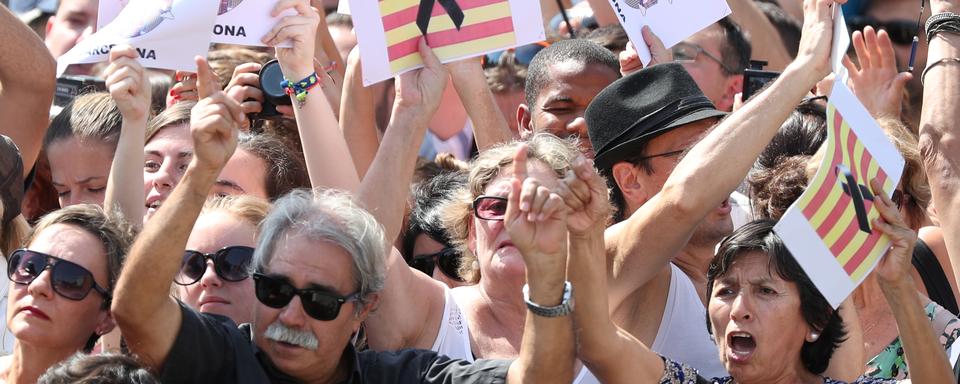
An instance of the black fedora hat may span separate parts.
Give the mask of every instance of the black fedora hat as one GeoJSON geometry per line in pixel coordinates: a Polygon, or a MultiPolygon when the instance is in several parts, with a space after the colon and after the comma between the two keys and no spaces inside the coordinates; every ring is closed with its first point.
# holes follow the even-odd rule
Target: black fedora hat
{"type": "Polygon", "coordinates": [[[607,87],[597,95],[587,108],[585,115],[590,140],[596,154],[595,163],[598,169],[605,173],[616,163],[639,155],[638,148],[655,137],[680,126],[709,118],[726,116],[725,112],[717,110],[711,101],[706,98],[694,80],[679,63],[665,63],[646,68],[618,80],[607,87]]]}

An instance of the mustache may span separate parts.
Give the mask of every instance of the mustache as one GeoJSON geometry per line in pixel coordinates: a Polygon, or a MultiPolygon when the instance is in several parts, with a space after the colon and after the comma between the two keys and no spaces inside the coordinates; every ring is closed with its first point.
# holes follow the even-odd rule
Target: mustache
{"type": "Polygon", "coordinates": [[[308,331],[291,328],[283,325],[278,322],[274,322],[268,326],[263,336],[270,340],[292,344],[311,351],[317,350],[319,342],[315,335],[308,331]]]}

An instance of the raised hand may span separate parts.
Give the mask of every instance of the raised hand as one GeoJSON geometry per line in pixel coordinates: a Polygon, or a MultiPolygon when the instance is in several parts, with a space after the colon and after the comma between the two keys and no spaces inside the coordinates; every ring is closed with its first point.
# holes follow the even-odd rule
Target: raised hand
{"type": "Polygon", "coordinates": [[[419,52],[424,63],[424,67],[417,70],[410,71],[399,76],[395,103],[399,106],[409,108],[419,108],[418,112],[429,119],[439,106],[444,89],[448,79],[448,74],[446,69],[441,63],[430,47],[426,43],[424,39],[420,39],[418,44],[419,52]]]}
{"type": "Polygon", "coordinates": [[[296,10],[297,14],[283,17],[272,30],[263,37],[262,41],[266,44],[276,48],[276,56],[287,79],[293,81],[299,81],[314,73],[314,58],[316,33],[320,20],[319,12],[310,6],[309,0],[280,0],[271,12],[271,16],[276,17],[290,9],[296,10]],[[288,41],[292,47],[276,47],[278,45],[288,41]]]}
{"type": "Polygon", "coordinates": [[[567,217],[567,229],[573,234],[580,234],[597,229],[601,231],[605,229],[612,212],[608,199],[608,194],[606,182],[597,172],[593,165],[593,161],[580,156],[573,161],[573,167],[562,180],[557,192],[569,210],[567,217]]]}
{"type": "Polygon", "coordinates": [[[825,77],[831,72],[830,59],[832,47],[833,29],[833,16],[834,8],[846,3],[846,0],[803,0],[804,20],[800,44],[796,58],[791,66],[805,71],[810,74],[807,79],[811,86],[825,77]]]}
{"type": "Polygon", "coordinates": [[[191,166],[199,167],[205,170],[219,172],[233,154],[237,144],[238,129],[246,118],[242,112],[240,104],[220,90],[216,75],[210,69],[205,58],[197,56],[195,60],[198,68],[197,76],[199,101],[191,112],[191,132],[194,143],[194,155],[191,166]]]}
{"type": "MultiPolygon", "coordinates": [[[[245,63],[236,67],[230,81],[225,90],[226,94],[231,98],[240,104],[242,113],[245,115],[253,113],[260,113],[263,108],[264,95],[262,91],[259,87],[259,72],[262,66],[257,63],[245,63]]],[[[241,129],[245,131],[249,129],[250,125],[249,119],[243,118],[241,129]]]]}
{"type": "Polygon", "coordinates": [[[504,220],[504,226],[514,244],[524,257],[529,274],[534,273],[557,273],[565,270],[566,262],[565,254],[567,230],[565,221],[567,212],[563,202],[559,195],[552,193],[535,178],[527,176],[527,145],[521,145],[514,156],[513,169],[513,177],[504,220]]]}
{"type": "Polygon", "coordinates": [[[134,48],[127,45],[114,47],[109,54],[110,63],[105,71],[106,85],[112,98],[115,102],[123,118],[134,121],[145,121],[149,114],[151,103],[151,87],[144,70],[137,60],[137,53],[134,48]]]}
{"type": "Polygon", "coordinates": [[[176,83],[172,86],[167,98],[167,105],[168,107],[182,101],[191,100],[195,101],[198,100],[196,74],[191,72],[177,71],[176,76],[176,83]]]}
{"type": "MultiPolygon", "coordinates": [[[[641,32],[645,43],[651,55],[651,60],[648,66],[669,62],[673,61],[673,56],[671,51],[665,48],[664,44],[657,35],[653,33],[649,26],[643,26],[641,32]]],[[[623,76],[625,76],[644,68],[641,62],[636,48],[632,42],[628,42],[626,49],[619,54],[620,71],[623,76]]]]}
{"type": "Polygon", "coordinates": [[[901,105],[905,84],[913,78],[911,73],[897,71],[895,52],[889,36],[886,31],[876,32],[873,27],[867,26],[862,32],[858,31],[854,32],[852,38],[853,45],[859,62],[859,67],[851,61],[849,57],[845,57],[843,64],[848,70],[850,76],[849,83],[852,90],[859,99],[875,118],[884,117],[890,117],[899,119],[901,112],[901,105]]]}
{"type": "Polygon", "coordinates": [[[891,247],[879,262],[874,271],[881,286],[908,283],[911,287],[913,283],[909,282],[913,268],[911,261],[913,250],[918,236],[904,221],[897,207],[883,191],[882,186],[877,179],[871,181],[871,188],[876,192],[874,203],[880,213],[881,217],[874,220],[874,229],[878,230],[889,237],[892,242],[891,247]]]}

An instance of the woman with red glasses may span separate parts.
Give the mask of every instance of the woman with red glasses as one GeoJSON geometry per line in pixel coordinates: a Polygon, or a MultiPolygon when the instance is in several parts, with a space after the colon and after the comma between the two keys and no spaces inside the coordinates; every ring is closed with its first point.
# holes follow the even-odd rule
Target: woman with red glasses
{"type": "Polygon", "coordinates": [[[133,233],[129,225],[110,217],[98,206],[82,204],[58,210],[44,217],[28,237],[25,248],[19,249],[7,255],[8,262],[7,275],[10,282],[6,324],[16,339],[13,354],[0,358],[0,379],[7,383],[33,383],[48,368],[82,350],[89,351],[100,336],[110,332],[115,326],[110,310],[112,290],[120,271],[123,257],[132,243],[133,233]]]}
{"type": "Polygon", "coordinates": [[[256,229],[272,207],[267,201],[251,196],[225,196],[208,200],[194,225],[187,243],[180,271],[175,279],[179,298],[186,304],[200,312],[226,316],[238,324],[253,322],[253,309],[256,303],[253,280],[248,270],[255,246],[256,229]]]}

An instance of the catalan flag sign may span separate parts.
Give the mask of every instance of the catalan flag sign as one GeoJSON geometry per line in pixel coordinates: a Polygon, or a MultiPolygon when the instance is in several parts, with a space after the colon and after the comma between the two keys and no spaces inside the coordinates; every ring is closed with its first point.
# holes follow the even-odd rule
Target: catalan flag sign
{"type": "Polygon", "coordinates": [[[422,66],[418,50],[418,41],[424,37],[441,61],[445,63],[540,41],[545,39],[539,2],[528,0],[350,0],[350,7],[361,54],[364,85],[369,85],[422,66]]]}
{"type": "Polygon", "coordinates": [[[890,246],[890,239],[873,228],[873,220],[880,216],[874,204],[877,195],[882,193],[890,196],[899,182],[905,163],[896,148],[888,139],[872,117],[842,81],[836,81],[830,96],[827,111],[828,135],[823,152],[824,156],[816,174],[803,194],[788,210],[774,229],[821,292],[835,308],[862,282],[890,246]],[[869,185],[872,179],[879,179],[883,185],[884,191],[873,191],[869,185]]]}

